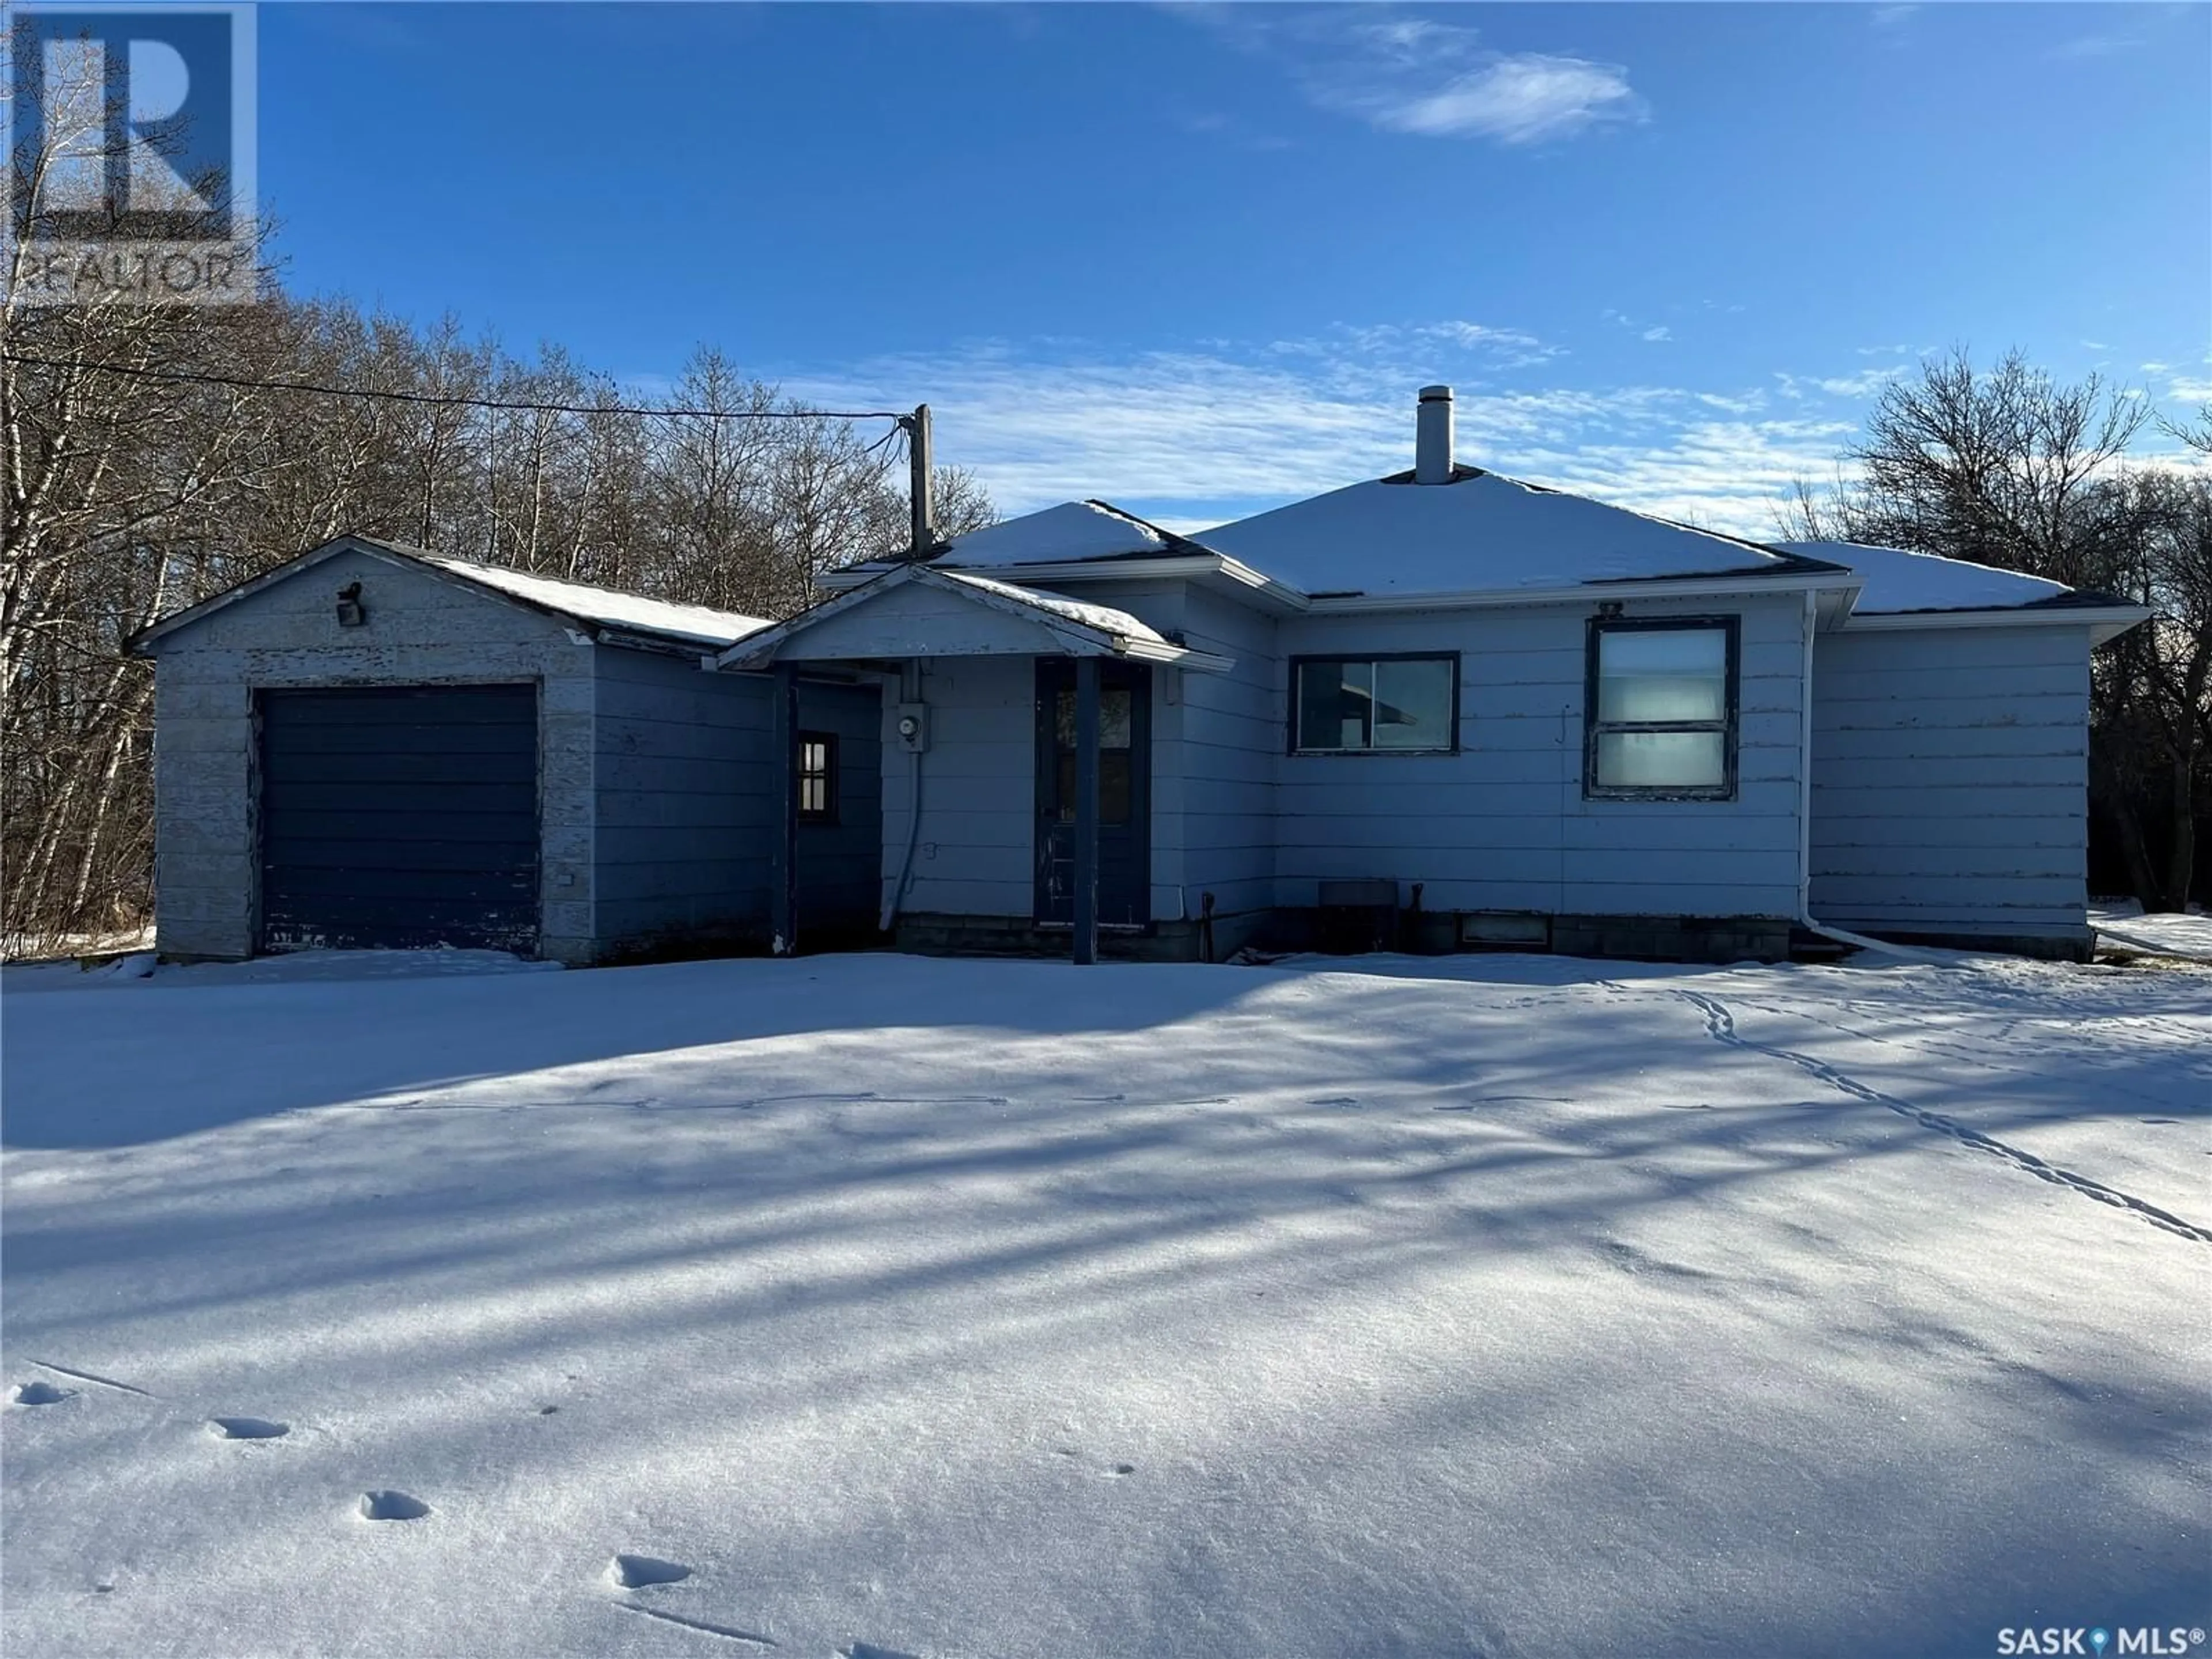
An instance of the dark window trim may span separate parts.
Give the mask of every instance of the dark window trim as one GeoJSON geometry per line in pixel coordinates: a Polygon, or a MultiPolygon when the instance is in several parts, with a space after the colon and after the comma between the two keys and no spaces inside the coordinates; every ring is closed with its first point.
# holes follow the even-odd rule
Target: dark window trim
{"type": "Polygon", "coordinates": [[[793,757],[794,775],[799,787],[793,791],[798,800],[797,817],[800,824],[834,826],[838,821],[841,793],[838,785],[839,753],[837,734],[832,732],[801,731],[796,734],[796,751],[793,757]],[[809,778],[818,775],[824,779],[824,805],[819,811],[810,811],[804,805],[805,783],[809,778]],[[824,751],[824,769],[818,774],[808,772],[804,763],[809,744],[821,744],[824,751]]]}
{"type": "Polygon", "coordinates": [[[1380,757],[1432,757],[1461,753],[1462,653],[1456,650],[1377,652],[1347,650],[1295,654],[1290,658],[1286,717],[1286,752],[1291,756],[1328,758],[1380,757]],[[1304,665],[1319,662],[1448,661],[1451,669],[1449,743],[1444,747],[1419,749],[1369,747],[1363,749],[1300,747],[1300,673],[1304,665]]]}
{"type": "Polygon", "coordinates": [[[1583,794],[1587,799],[1648,801],[1732,801],[1737,798],[1741,665],[1741,616],[1729,615],[1632,618],[1591,617],[1587,626],[1583,794]],[[1601,732],[1705,732],[1717,729],[1711,721],[1599,721],[1600,641],[1604,633],[1709,630],[1718,628],[1725,636],[1725,705],[1723,720],[1717,724],[1723,740],[1723,781],[1717,787],[1696,788],[1656,786],[1601,786],[1597,780],[1598,739],[1601,732]]]}

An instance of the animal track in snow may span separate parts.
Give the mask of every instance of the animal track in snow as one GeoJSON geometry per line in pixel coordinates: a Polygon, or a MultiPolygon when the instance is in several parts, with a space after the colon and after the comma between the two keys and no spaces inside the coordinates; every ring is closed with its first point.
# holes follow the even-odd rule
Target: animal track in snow
{"type": "Polygon", "coordinates": [[[210,1419],[209,1428],[216,1438],[229,1440],[267,1440],[284,1437],[291,1431],[289,1424],[249,1417],[210,1419]]]}
{"type": "Polygon", "coordinates": [[[422,1518],[431,1513],[429,1506],[410,1494],[396,1490],[380,1490],[365,1492],[360,1502],[360,1513],[364,1519],[375,1522],[409,1521],[422,1518]]]}
{"type": "Polygon", "coordinates": [[[855,1642],[848,1647],[836,1650],[838,1659],[920,1659],[918,1656],[901,1650],[889,1649],[863,1642],[855,1642]]]}
{"type": "Polygon", "coordinates": [[[681,1627],[759,1647],[772,1649],[779,1645],[774,1639],[762,1634],[684,1616],[632,1602],[617,1601],[612,1605],[626,1612],[681,1627]]]}
{"type": "Polygon", "coordinates": [[[651,1585],[676,1583],[690,1577],[691,1569],[681,1563],[643,1555],[617,1553],[613,1557],[608,1570],[611,1579],[620,1588],[632,1589],[651,1585]]]}
{"type": "Polygon", "coordinates": [[[2212,1229],[2200,1226],[2134,1196],[2059,1166],[1952,1119],[1884,1092],[1816,1058],[1745,1037],[1738,1032],[1732,1011],[1722,1000],[1677,988],[1670,993],[1701,1012],[1708,1035],[1721,1043],[1784,1061],[1852,1097],[1883,1107],[1975,1151],[1991,1154],[2038,1178],[2133,1213],[2154,1226],[2203,1244],[2212,1244],[2212,1229]]]}
{"type": "Polygon", "coordinates": [[[55,1404],[74,1396],[76,1391],[58,1389],[43,1381],[35,1380],[15,1385],[9,1391],[9,1400],[15,1404],[29,1407],[55,1404]]]}
{"type": "Polygon", "coordinates": [[[96,1374],[58,1364],[32,1357],[28,1357],[31,1363],[42,1368],[75,1379],[149,1399],[156,1398],[147,1390],[96,1374]]]}
{"type": "Polygon", "coordinates": [[[1114,1476],[1118,1477],[1133,1474],[1136,1471],[1136,1467],[1133,1464],[1124,1462],[1113,1465],[1109,1472],[1114,1476]]]}

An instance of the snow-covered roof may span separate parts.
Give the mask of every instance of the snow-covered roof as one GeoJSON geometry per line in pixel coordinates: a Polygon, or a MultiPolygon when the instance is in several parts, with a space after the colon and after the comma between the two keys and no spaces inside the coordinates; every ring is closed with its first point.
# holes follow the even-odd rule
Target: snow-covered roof
{"type": "MultiPolygon", "coordinates": [[[[982,609],[1043,624],[1060,642],[1054,648],[1075,655],[1127,657],[1152,662],[1174,663],[1201,672],[1226,672],[1234,659],[1176,644],[1129,613],[988,577],[910,562],[891,564],[799,616],[721,651],[710,661],[713,667],[760,670],[785,655],[803,660],[810,653],[805,635],[849,611],[878,603],[908,585],[939,589],[982,609]]],[[[939,656],[990,647],[950,643],[933,629],[926,629],[909,643],[893,639],[868,654],[939,656]]],[[[834,647],[825,653],[833,658],[843,653],[834,647]]]]}
{"type": "Polygon", "coordinates": [[[1358,483],[1202,532],[1198,543],[1312,595],[1346,593],[1458,593],[1565,587],[1588,583],[1740,574],[1753,575],[1807,568],[1804,561],[1724,535],[1697,530],[1580,496],[1485,471],[1464,469],[1450,484],[1418,485],[1407,475],[1358,483]]]}
{"type": "Polygon", "coordinates": [[[1180,550],[1188,544],[1141,519],[1097,500],[1072,501],[1000,523],[950,541],[933,562],[938,565],[966,568],[1052,563],[1133,556],[1159,556],[1180,550]]]}
{"type": "Polygon", "coordinates": [[[690,644],[723,647],[771,625],[769,620],[711,608],[665,602],[615,590],[544,577],[386,544],[377,544],[476,584],[593,624],[626,632],[641,633],[690,644]]]}
{"type": "Polygon", "coordinates": [[[1865,580],[1853,613],[1862,615],[1924,611],[2011,609],[2065,599],[2078,592],[2056,581],[1972,562],[1898,549],[1830,541],[1778,543],[1785,550],[1847,566],[1865,580]]]}
{"type": "Polygon", "coordinates": [[[1105,633],[1131,639],[1166,643],[1162,635],[1130,613],[1107,606],[1078,602],[1060,596],[963,572],[949,570],[932,573],[970,588],[1054,615],[1105,633]]]}
{"type": "Polygon", "coordinates": [[[355,550],[391,562],[420,565],[590,629],[668,641],[671,645],[723,648],[771,626],[770,621],[734,612],[659,601],[635,594],[477,563],[381,539],[347,533],[155,623],[131,637],[128,649],[143,655],[153,643],[235,603],[319,566],[336,556],[355,550]]]}

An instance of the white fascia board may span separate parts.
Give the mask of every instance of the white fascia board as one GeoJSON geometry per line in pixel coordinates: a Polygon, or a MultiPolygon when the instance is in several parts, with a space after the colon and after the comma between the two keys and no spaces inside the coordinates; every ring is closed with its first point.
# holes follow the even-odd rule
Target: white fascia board
{"type": "Polygon", "coordinates": [[[1307,607],[1311,614],[1354,614],[1382,611],[1501,608],[1564,604],[1584,605],[1654,599],[1734,597],[1811,592],[1856,595],[1862,585],[1856,576],[1840,577],[1830,573],[1808,573],[1794,575],[1741,577],[1723,575],[1577,585],[1553,588],[1312,598],[1307,607]]]}
{"type": "Polygon", "coordinates": [[[2152,618],[2155,613],[2146,606],[2124,605],[2098,607],[2064,607],[1853,614],[1844,625],[1850,632],[2002,628],[2032,626],[2086,626],[2091,632],[2093,645],[2100,644],[2152,618]]]}
{"type": "Polygon", "coordinates": [[[1307,595],[1224,555],[1201,554],[970,568],[946,565],[945,569],[1017,585],[1076,581],[1130,581],[1156,578],[1218,578],[1229,586],[1261,598],[1288,611],[1304,611],[1309,604],[1307,595]]]}
{"type": "Polygon", "coordinates": [[[1194,672],[1224,674],[1233,671],[1237,659],[1178,646],[1132,639],[1118,639],[1119,653],[1129,659],[1173,665],[1194,672]]]}

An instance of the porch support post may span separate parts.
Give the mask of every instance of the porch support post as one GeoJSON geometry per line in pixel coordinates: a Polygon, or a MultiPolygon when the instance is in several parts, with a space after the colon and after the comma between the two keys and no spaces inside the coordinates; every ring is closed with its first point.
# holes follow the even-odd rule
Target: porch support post
{"type": "Polygon", "coordinates": [[[769,909],[773,952],[786,957],[796,952],[798,917],[798,708],[796,669],[791,663],[777,663],[773,668],[770,749],[776,760],[772,791],[774,831],[770,838],[769,909]]]}
{"type": "Polygon", "coordinates": [[[1098,659],[1086,654],[1075,659],[1077,731],[1077,781],[1073,920],[1073,961],[1080,965],[1097,961],[1100,804],[1100,680],[1098,659]]]}

